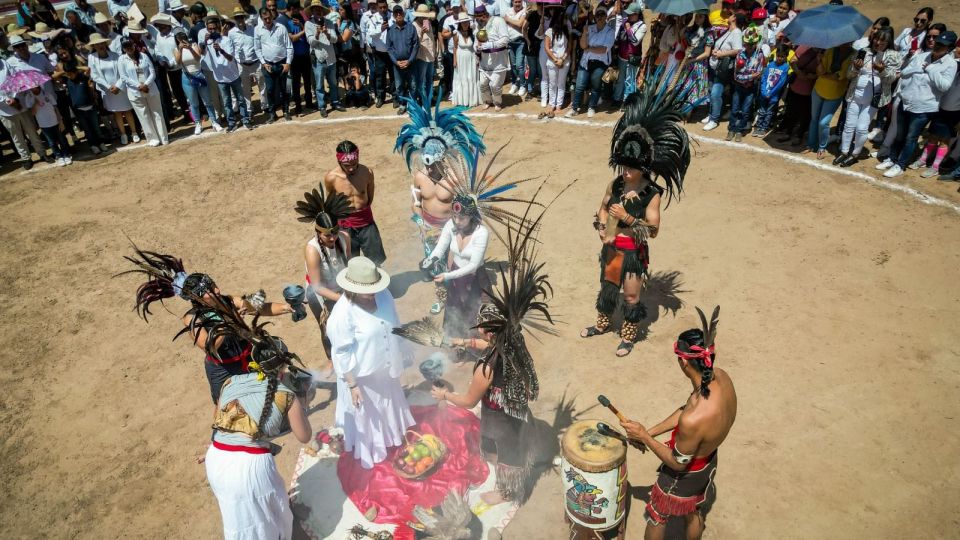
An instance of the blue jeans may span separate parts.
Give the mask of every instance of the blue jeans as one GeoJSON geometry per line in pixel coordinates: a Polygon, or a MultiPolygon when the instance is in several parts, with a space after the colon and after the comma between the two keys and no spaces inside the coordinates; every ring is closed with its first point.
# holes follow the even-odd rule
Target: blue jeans
{"type": "Polygon", "coordinates": [[[512,77],[513,75],[512,83],[518,87],[526,86],[525,65],[525,60],[524,49],[525,43],[523,38],[518,38],[508,43],[509,49],[512,77]]]}
{"type": "Polygon", "coordinates": [[[418,59],[413,62],[409,69],[414,69],[414,98],[427,108],[431,105],[425,101],[431,94],[431,88],[433,85],[433,79],[435,68],[434,63],[418,59]]]}
{"type": "MultiPolygon", "coordinates": [[[[202,115],[200,109],[200,100],[202,100],[207,112],[208,117],[211,122],[216,122],[217,116],[216,112],[213,107],[210,92],[206,84],[196,87],[191,84],[191,80],[185,70],[182,70],[181,79],[181,84],[189,104],[190,113],[195,123],[199,123],[202,119],[202,115]]],[[[197,78],[203,78],[202,73],[197,73],[197,78]]]]}
{"type": "Polygon", "coordinates": [[[530,94],[536,93],[539,89],[539,85],[535,84],[538,79],[544,75],[541,72],[541,67],[538,56],[531,56],[525,56],[525,60],[528,72],[526,79],[527,92],[530,94]]]}
{"type": "Polygon", "coordinates": [[[318,107],[321,111],[325,109],[328,101],[332,107],[336,107],[340,105],[339,89],[337,83],[337,67],[336,63],[323,63],[315,62],[312,67],[316,98],[318,107]],[[325,89],[324,81],[329,89],[325,89]]]}
{"type": "Polygon", "coordinates": [[[414,64],[410,64],[406,69],[401,69],[394,64],[393,68],[395,87],[395,92],[394,99],[397,100],[402,96],[410,98],[416,97],[412,95],[414,90],[416,81],[414,69],[414,64]]]}
{"type": "MultiPolygon", "coordinates": [[[[55,158],[66,158],[69,154],[69,147],[64,134],[60,132],[58,125],[50,127],[40,128],[43,135],[55,158]]],[[[39,155],[43,158],[45,153],[41,147],[40,149],[36,149],[39,155]]]]}
{"type": "Polygon", "coordinates": [[[756,87],[752,86],[748,87],[735,83],[732,86],[732,101],[730,118],[728,131],[734,133],[746,133],[749,128],[751,117],[751,113],[753,100],[756,94],[756,87]]]}
{"type": "Polygon", "coordinates": [[[759,102],[755,128],[759,131],[764,132],[769,131],[771,124],[776,113],[780,98],[779,94],[768,97],[758,96],[759,102]]]}
{"type": "Polygon", "coordinates": [[[572,106],[573,110],[578,110],[583,100],[583,96],[589,83],[591,90],[588,103],[588,108],[594,109],[599,101],[602,84],[602,77],[606,67],[602,63],[594,64],[592,71],[580,65],[578,65],[573,102],[572,106]]]}
{"type": "Polygon", "coordinates": [[[617,81],[614,87],[614,93],[613,100],[617,102],[623,102],[631,95],[636,92],[637,87],[636,83],[639,66],[634,66],[627,60],[617,58],[619,74],[617,81]]]}
{"type": "Polygon", "coordinates": [[[228,83],[218,83],[218,87],[220,92],[222,105],[229,128],[233,128],[236,123],[233,110],[233,99],[237,102],[239,111],[240,119],[243,125],[248,126],[250,123],[250,115],[243,94],[242,81],[240,76],[233,81],[228,83]]]}
{"type": "MultiPolygon", "coordinates": [[[[99,128],[100,121],[99,114],[96,107],[87,110],[75,109],[73,110],[89,144],[98,146],[103,143],[103,137],[99,128]]],[[[39,154],[40,149],[37,149],[39,154]]]]}
{"type": "Polygon", "coordinates": [[[710,122],[719,123],[722,113],[725,84],[717,80],[716,73],[712,68],[708,70],[710,82],[709,115],[710,122]]]}
{"type": "Polygon", "coordinates": [[[825,150],[829,137],[830,124],[833,117],[843,100],[839,98],[834,100],[827,100],[823,98],[814,90],[811,94],[811,119],[809,128],[807,145],[810,150],[817,151],[825,150]]]}
{"type": "Polygon", "coordinates": [[[919,136],[929,121],[931,113],[915,113],[906,111],[901,103],[897,112],[899,112],[896,137],[891,147],[890,159],[894,160],[897,165],[904,169],[910,164],[917,147],[919,136]]]}
{"type": "Polygon", "coordinates": [[[278,108],[287,116],[289,112],[289,105],[290,95],[287,90],[287,74],[283,72],[282,63],[267,63],[261,69],[265,84],[265,89],[269,97],[270,113],[270,117],[275,119],[278,108]],[[267,66],[271,68],[267,72],[267,66]]]}

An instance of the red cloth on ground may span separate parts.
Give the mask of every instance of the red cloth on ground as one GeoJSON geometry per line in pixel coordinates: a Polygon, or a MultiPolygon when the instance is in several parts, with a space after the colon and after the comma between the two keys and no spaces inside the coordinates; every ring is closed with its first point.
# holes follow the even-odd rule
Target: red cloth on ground
{"type": "Polygon", "coordinates": [[[402,447],[394,448],[385,460],[369,470],[363,469],[351,453],[346,452],[340,456],[337,471],[343,490],[361,512],[366,512],[372,505],[377,508],[376,523],[391,523],[400,525],[404,528],[407,521],[412,519],[412,510],[416,504],[426,508],[439,505],[449,491],[455,491],[463,495],[470,487],[482,484],[489,475],[488,466],[480,451],[480,420],[468,410],[453,406],[442,408],[435,406],[423,407],[411,406],[411,412],[417,423],[412,429],[420,434],[432,434],[438,437],[447,448],[447,455],[437,469],[424,480],[407,480],[396,475],[392,465],[402,447]]]}

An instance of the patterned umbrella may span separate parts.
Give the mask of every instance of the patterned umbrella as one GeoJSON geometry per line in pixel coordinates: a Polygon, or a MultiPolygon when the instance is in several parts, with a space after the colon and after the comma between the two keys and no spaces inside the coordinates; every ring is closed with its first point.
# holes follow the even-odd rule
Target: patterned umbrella
{"type": "Polygon", "coordinates": [[[700,10],[708,10],[713,0],[648,0],[647,7],[653,12],[671,15],[685,15],[700,10]]]}
{"type": "Polygon", "coordinates": [[[50,76],[39,71],[33,70],[23,70],[10,75],[0,86],[0,90],[10,95],[15,94],[41,86],[52,79],[50,76]]]}
{"type": "Polygon", "coordinates": [[[871,25],[872,21],[851,6],[824,5],[805,10],[796,16],[784,31],[785,36],[795,44],[827,49],[855,41],[861,37],[871,25]]]}

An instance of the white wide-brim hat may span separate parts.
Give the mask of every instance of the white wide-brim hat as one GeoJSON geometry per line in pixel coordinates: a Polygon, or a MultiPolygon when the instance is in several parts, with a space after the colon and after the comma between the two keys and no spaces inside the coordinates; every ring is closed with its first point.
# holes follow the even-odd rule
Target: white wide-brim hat
{"type": "Polygon", "coordinates": [[[390,282],[390,276],[382,269],[377,267],[373,261],[363,256],[358,256],[349,260],[346,268],[340,271],[336,278],[337,283],[343,290],[359,294],[375,294],[386,289],[390,282]]]}

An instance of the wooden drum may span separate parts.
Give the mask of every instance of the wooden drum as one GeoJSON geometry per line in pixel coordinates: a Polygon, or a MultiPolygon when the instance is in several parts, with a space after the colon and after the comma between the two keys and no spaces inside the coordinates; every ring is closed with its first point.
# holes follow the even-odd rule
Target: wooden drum
{"type": "Polygon", "coordinates": [[[573,424],[561,437],[561,477],[563,481],[566,520],[570,526],[570,540],[624,538],[629,490],[627,478],[626,457],[627,445],[620,440],[600,434],[596,428],[598,420],[584,420],[573,424]]]}

